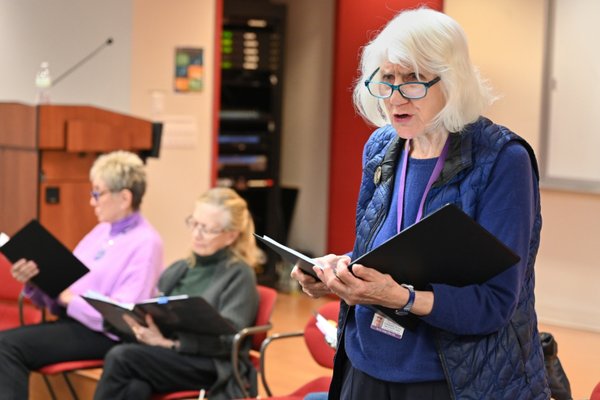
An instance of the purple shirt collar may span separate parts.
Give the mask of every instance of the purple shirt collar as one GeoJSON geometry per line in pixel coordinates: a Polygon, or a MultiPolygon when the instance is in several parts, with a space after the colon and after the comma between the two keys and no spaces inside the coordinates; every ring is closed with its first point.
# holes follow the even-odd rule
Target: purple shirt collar
{"type": "Polygon", "coordinates": [[[109,235],[111,236],[115,236],[119,234],[124,233],[128,231],[138,225],[142,218],[140,212],[134,212],[126,217],[111,224],[111,227],[109,235]]]}

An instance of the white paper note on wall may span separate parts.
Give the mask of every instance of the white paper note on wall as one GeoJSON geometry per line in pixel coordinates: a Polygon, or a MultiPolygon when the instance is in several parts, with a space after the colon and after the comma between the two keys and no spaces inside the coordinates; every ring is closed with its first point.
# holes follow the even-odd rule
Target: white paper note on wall
{"type": "Polygon", "coordinates": [[[160,119],[163,124],[162,145],[166,148],[189,148],[196,147],[197,143],[198,129],[196,117],[189,115],[163,115],[160,119]]]}

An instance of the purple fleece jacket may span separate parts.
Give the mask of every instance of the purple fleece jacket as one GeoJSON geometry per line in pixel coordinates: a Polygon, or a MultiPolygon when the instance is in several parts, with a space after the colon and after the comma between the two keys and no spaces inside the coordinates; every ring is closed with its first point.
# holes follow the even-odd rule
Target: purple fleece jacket
{"type": "MultiPolygon", "coordinates": [[[[101,223],[95,226],[79,243],[72,253],[91,270],[68,288],[76,295],[81,295],[90,289],[120,302],[132,303],[146,299],[152,296],[163,265],[163,248],[162,241],[158,233],[140,213],[136,212],[121,220],[114,223],[101,223]]],[[[101,332],[103,321],[101,315],[80,296],[75,296],[65,309],[68,316],[80,322],[92,330],[101,332]]],[[[38,305],[48,307],[52,313],[58,313],[61,307],[56,300],[51,298],[35,287],[28,284],[25,288],[25,295],[38,305]]]]}

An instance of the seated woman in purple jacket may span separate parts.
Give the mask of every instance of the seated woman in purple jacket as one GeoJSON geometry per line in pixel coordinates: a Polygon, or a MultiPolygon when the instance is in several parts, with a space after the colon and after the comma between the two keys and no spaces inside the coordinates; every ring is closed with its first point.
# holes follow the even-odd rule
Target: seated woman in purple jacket
{"type": "Polygon", "coordinates": [[[122,150],[99,156],[89,172],[92,188],[90,204],[100,222],[80,241],[73,253],[91,270],[56,298],[51,298],[34,286],[29,280],[39,273],[37,265],[32,261],[22,259],[13,264],[11,271],[14,278],[25,284],[24,294],[40,307],[46,307],[59,318],[55,321],[21,327],[0,332],[0,399],[28,399],[28,377],[30,372],[52,363],[75,360],[100,359],[116,344],[115,338],[103,331],[102,316],[80,296],[90,289],[121,302],[137,302],[151,297],[162,267],[163,247],[159,234],[138,211],[146,188],[146,176],[143,161],[136,155],[122,150]]]}

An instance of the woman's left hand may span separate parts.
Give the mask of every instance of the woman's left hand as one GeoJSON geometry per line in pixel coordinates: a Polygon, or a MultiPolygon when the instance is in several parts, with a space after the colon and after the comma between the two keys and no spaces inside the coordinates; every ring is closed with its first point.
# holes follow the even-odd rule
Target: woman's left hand
{"type": "Polygon", "coordinates": [[[64,291],[60,293],[58,299],[58,303],[64,306],[68,306],[71,301],[75,296],[75,294],[69,289],[65,289],[64,291]]]}
{"type": "Polygon", "coordinates": [[[329,289],[345,301],[348,305],[365,304],[372,304],[392,308],[397,308],[408,301],[408,294],[407,290],[393,280],[389,274],[383,274],[374,269],[358,264],[352,265],[352,272],[347,268],[350,262],[350,258],[344,257],[339,260],[335,267],[330,268],[326,268],[321,271],[316,271],[320,279],[326,284],[329,289]]]}
{"type": "Polygon", "coordinates": [[[147,327],[142,326],[131,317],[127,315],[123,315],[123,319],[131,328],[138,342],[153,346],[158,346],[167,348],[171,348],[175,344],[173,340],[164,337],[157,326],[154,322],[152,316],[146,313],[145,319],[147,327]]]}

